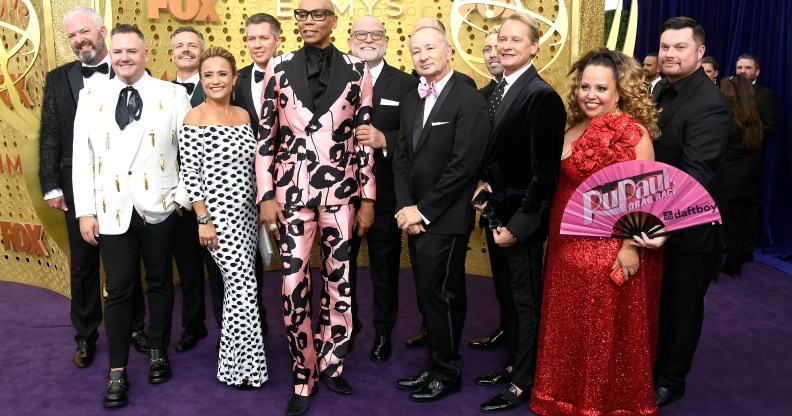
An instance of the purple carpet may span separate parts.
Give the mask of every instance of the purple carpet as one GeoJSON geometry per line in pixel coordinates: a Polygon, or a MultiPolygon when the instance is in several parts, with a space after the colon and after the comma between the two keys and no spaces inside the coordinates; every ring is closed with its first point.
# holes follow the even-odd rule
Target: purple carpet
{"type": "MultiPolygon", "coordinates": [[[[107,351],[103,329],[100,336],[96,362],[87,369],[75,369],[71,358],[74,351],[68,299],[44,289],[0,281],[0,415],[93,415],[105,412],[122,415],[282,415],[291,392],[290,360],[287,352],[283,324],[277,312],[280,287],[279,275],[266,273],[265,294],[270,330],[265,343],[270,379],[261,390],[239,391],[216,381],[215,344],[218,334],[211,317],[206,321],[211,335],[190,352],[178,353],[172,350],[180,335],[180,295],[177,299],[170,355],[175,376],[167,383],[154,386],[147,384],[147,358],[132,350],[128,369],[130,405],[107,412],[100,406],[107,375],[107,351]]],[[[742,279],[720,276],[720,282],[711,286],[707,296],[705,325],[684,399],[661,410],[661,415],[792,415],[792,330],[792,277],[758,262],[745,265],[742,279]]],[[[403,269],[399,321],[394,332],[394,358],[383,364],[374,364],[367,358],[374,334],[371,325],[371,286],[367,269],[363,269],[359,280],[360,314],[365,325],[353,352],[347,357],[344,374],[354,389],[353,396],[339,397],[322,386],[312,403],[310,415],[479,415],[478,405],[500,390],[473,385],[472,379],[483,372],[498,368],[505,362],[506,350],[475,351],[465,344],[472,337],[486,335],[497,323],[494,293],[490,279],[470,275],[468,282],[469,307],[461,351],[466,361],[462,392],[432,404],[412,404],[407,393],[394,388],[395,379],[415,373],[426,359],[424,349],[408,349],[402,342],[420,327],[410,271],[403,269]]],[[[533,415],[526,406],[509,414],[533,415]]]]}

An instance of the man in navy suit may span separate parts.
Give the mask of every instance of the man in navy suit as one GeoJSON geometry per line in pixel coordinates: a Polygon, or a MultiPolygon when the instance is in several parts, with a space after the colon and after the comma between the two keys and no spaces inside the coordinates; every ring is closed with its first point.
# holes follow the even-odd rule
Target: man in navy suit
{"type": "Polygon", "coordinates": [[[375,362],[384,362],[391,357],[391,333],[395,325],[398,306],[398,285],[402,234],[394,217],[396,199],[394,188],[392,161],[399,129],[399,118],[402,98],[417,87],[417,79],[387,64],[383,58],[387,50],[388,42],[383,23],[373,16],[363,16],[353,23],[348,41],[351,54],[368,63],[373,83],[373,112],[371,125],[361,125],[356,130],[358,140],[374,149],[377,200],[374,204],[375,217],[372,224],[357,218],[356,231],[351,240],[350,275],[352,294],[353,331],[350,347],[362,327],[357,312],[356,288],[357,278],[357,259],[362,236],[366,235],[368,247],[370,270],[373,288],[375,341],[369,357],[375,362]]]}

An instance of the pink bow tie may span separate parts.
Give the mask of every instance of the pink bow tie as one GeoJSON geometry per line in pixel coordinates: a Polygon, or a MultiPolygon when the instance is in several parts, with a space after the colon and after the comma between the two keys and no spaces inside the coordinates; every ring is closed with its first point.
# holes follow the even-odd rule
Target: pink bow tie
{"type": "Polygon", "coordinates": [[[434,80],[428,86],[423,84],[419,84],[418,88],[419,96],[422,99],[426,97],[431,94],[437,97],[439,94],[436,89],[434,80]]]}

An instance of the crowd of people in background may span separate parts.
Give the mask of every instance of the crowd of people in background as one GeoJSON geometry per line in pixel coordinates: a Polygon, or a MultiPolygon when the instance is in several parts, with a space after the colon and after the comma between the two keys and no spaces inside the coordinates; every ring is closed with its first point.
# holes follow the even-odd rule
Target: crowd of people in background
{"type": "Polygon", "coordinates": [[[77,347],[73,359],[77,368],[89,367],[94,359],[99,325],[104,317],[110,367],[102,404],[109,408],[127,405],[129,345],[149,356],[148,383],[160,384],[174,376],[168,355],[174,302],[173,260],[178,268],[183,299],[182,336],[174,350],[188,352],[208,335],[204,306],[205,266],[217,325],[217,379],[244,391],[262,387],[268,378],[264,341],[269,328],[261,294],[263,267],[258,240],[273,238],[282,266],[282,312],[290,355],[293,387],[285,415],[305,415],[321,381],[330,391],[343,396],[354,393],[342,370],[363,325],[357,314],[357,258],[363,236],[368,241],[375,333],[369,359],[380,364],[392,358],[392,332],[397,320],[400,253],[405,232],[423,326],[406,345],[427,347],[426,364],[393,382],[415,402],[435,402],[461,390],[464,359],[459,348],[467,310],[465,261],[470,233],[477,224],[485,230],[500,323],[489,335],[469,341],[472,348],[508,347],[508,359],[473,380],[478,385],[503,387],[479,406],[485,414],[529,407],[540,415],[624,414],[649,415],[683,396],[704,318],[704,294],[719,272],[738,277],[758,244],[763,142],[774,134],[777,115],[776,94],[758,83],[760,58],[746,53],[736,60],[737,74],[721,79],[715,59],[705,55],[705,30],[691,18],[675,17],[663,23],[658,51],[639,60],[606,48],[586,53],[571,66],[567,91],[560,94],[544,80],[533,61],[539,49],[540,26],[531,16],[514,12],[486,34],[483,57],[493,80],[481,89],[466,75],[452,69],[452,50],[443,23],[433,17],[416,20],[406,48],[415,69],[410,75],[385,62],[389,39],[382,21],[372,16],[359,17],[352,25],[344,52],[330,41],[339,19],[330,0],[302,0],[294,12],[303,47],[278,55],[284,37],[279,20],[263,12],[252,15],[243,23],[251,64],[239,69],[234,51],[205,44],[201,31],[186,25],[171,33],[172,60],[177,72],[173,82],[156,79],[145,70],[149,55],[146,38],[138,28],[122,22],[108,32],[96,10],[80,6],[66,12],[62,25],[77,60],[49,72],[44,92],[40,144],[40,182],[47,204],[65,213],[71,251],[71,315],[77,347]],[[576,237],[559,233],[564,207],[577,186],[601,168],[628,160],[657,160],[681,169],[703,185],[720,207],[724,223],[655,238],[642,234],[629,239],[576,237]],[[313,311],[309,257],[318,238],[322,281],[318,311],[313,311]],[[106,272],[106,299],[101,310],[100,257],[106,272]],[[619,267],[625,284],[616,287],[607,276],[619,267]],[[149,291],[143,300],[141,260],[149,291]],[[148,330],[143,329],[147,302],[148,330]]]}

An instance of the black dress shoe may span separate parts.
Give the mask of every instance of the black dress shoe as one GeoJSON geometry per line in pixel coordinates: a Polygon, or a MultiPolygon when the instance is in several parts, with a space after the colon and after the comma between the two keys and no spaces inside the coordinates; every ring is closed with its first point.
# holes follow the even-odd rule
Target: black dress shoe
{"type": "Polygon", "coordinates": [[[392,347],[390,337],[382,335],[383,336],[377,336],[375,340],[374,345],[370,353],[370,358],[373,362],[380,363],[387,361],[391,357],[392,353],[392,347]]]}
{"type": "Polygon", "coordinates": [[[667,387],[659,386],[655,388],[655,395],[656,403],[658,407],[663,407],[669,404],[674,401],[681,399],[684,395],[684,387],[679,389],[674,389],[667,387]]]}
{"type": "Polygon", "coordinates": [[[244,378],[241,384],[234,385],[234,387],[240,390],[246,391],[260,388],[251,384],[249,380],[245,379],[244,378]]]}
{"type": "Polygon", "coordinates": [[[131,333],[131,338],[130,343],[134,346],[135,350],[142,354],[149,355],[151,350],[149,343],[148,338],[144,331],[142,330],[136,330],[131,333]]]}
{"type": "Polygon", "coordinates": [[[341,376],[332,377],[324,374],[320,374],[320,378],[325,382],[329,390],[337,394],[342,395],[348,395],[352,394],[352,389],[348,382],[341,376]]]}
{"type": "Polygon", "coordinates": [[[508,384],[511,380],[511,375],[505,368],[496,371],[492,371],[484,374],[475,378],[474,381],[475,384],[485,386],[494,386],[508,384]]]}
{"type": "Polygon", "coordinates": [[[720,271],[722,273],[732,277],[738,278],[741,277],[741,270],[737,268],[722,267],[720,271]]]}
{"type": "Polygon", "coordinates": [[[476,338],[469,341],[469,347],[476,349],[491,349],[506,344],[507,335],[505,331],[500,327],[499,327],[488,336],[480,338],[476,338]]]}
{"type": "Polygon", "coordinates": [[[410,391],[414,391],[419,388],[426,384],[430,381],[430,375],[428,371],[424,370],[417,375],[397,380],[396,384],[398,388],[403,390],[410,391]]]}
{"type": "Polygon", "coordinates": [[[446,396],[460,391],[461,387],[461,380],[459,376],[453,382],[444,382],[436,380],[432,380],[428,383],[414,391],[409,398],[415,402],[431,402],[439,400],[446,396]]]}
{"type": "Polygon", "coordinates": [[[149,384],[159,384],[168,381],[172,375],[167,354],[165,351],[157,349],[152,349],[150,355],[150,362],[148,380],[149,384]]]}
{"type": "Polygon", "coordinates": [[[289,401],[287,405],[286,412],[286,416],[301,416],[306,414],[310,407],[311,398],[317,394],[318,390],[318,386],[314,384],[314,388],[310,396],[303,396],[294,394],[289,401]]]}
{"type": "Polygon", "coordinates": [[[528,400],[529,394],[528,390],[523,390],[522,394],[517,394],[517,389],[514,385],[510,385],[507,389],[490,399],[480,405],[481,412],[486,413],[492,413],[512,410],[528,400]]]}
{"type": "Polygon", "coordinates": [[[182,352],[187,351],[197,346],[199,340],[205,338],[208,334],[206,330],[200,331],[185,330],[183,333],[180,341],[175,348],[177,352],[182,352]]]}
{"type": "Polygon", "coordinates": [[[128,383],[125,370],[114,370],[109,372],[108,382],[103,400],[103,406],[106,408],[111,408],[120,407],[129,403],[126,395],[126,391],[129,387],[129,383],[128,383]]]}
{"type": "Polygon", "coordinates": [[[406,340],[406,345],[409,347],[413,347],[422,346],[426,344],[427,331],[425,327],[422,327],[420,331],[415,335],[411,337],[406,340]]]}
{"type": "Polygon", "coordinates": [[[95,346],[84,339],[78,342],[76,350],[73,357],[74,363],[77,368],[85,368],[89,366],[92,362],[94,358],[95,346]]]}

